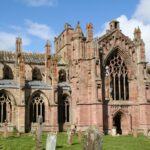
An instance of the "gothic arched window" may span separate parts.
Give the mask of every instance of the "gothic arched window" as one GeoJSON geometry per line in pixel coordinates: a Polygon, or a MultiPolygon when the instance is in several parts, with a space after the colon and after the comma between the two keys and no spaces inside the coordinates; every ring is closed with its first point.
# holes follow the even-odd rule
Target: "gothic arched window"
{"type": "Polygon", "coordinates": [[[35,67],[32,71],[32,80],[36,80],[41,81],[42,79],[42,77],[41,72],[39,68],[35,67]]]}
{"type": "Polygon", "coordinates": [[[70,107],[69,102],[68,95],[63,95],[62,98],[63,105],[62,103],[62,105],[63,109],[62,107],[63,113],[62,111],[63,114],[64,122],[69,122],[70,121],[69,117],[70,118],[69,114],[70,116],[70,110],[69,112],[70,107]]]}
{"type": "Polygon", "coordinates": [[[61,94],[63,95],[59,95],[58,108],[58,117],[59,123],[71,122],[70,121],[70,107],[69,96],[66,94],[61,94]]]}
{"type": "Polygon", "coordinates": [[[12,70],[8,65],[4,65],[3,70],[3,79],[7,79],[12,80],[13,78],[13,74],[12,70]]]}
{"type": "Polygon", "coordinates": [[[62,69],[59,71],[59,82],[65,82],[66,80],[66,71],[62,69]]]}
{"type": "Polygon", "coordinates": [[[38,122],[38,117],[41,116],[42,116],[43,122],[45,122],[45,109],[44,98],[39,94],[41,93],[37,93],[32,97],[32,101],[30,107],[30,116],[31,122],[38,122]]]}
{"type": "Polygon", "coordinates": [[[11,122],[12,116],[11,117],[12,113],[12,106],[11,101],[8,95],[5,91],[1,90],[3,91],[0,91],[0,123],[4,123],[6,119],[8,121],[6,122],[11,122]]]}
{"type": "Polygon", "coordinates": [[[122,58],[119,56],[118,51],[115,51],[109,58],[107,61],[106,66],[107,70],[106,71],[106,79],[108,79],[110,84],[109,83],[109,88],[110,90],[109,89],[110,98],[114,100],[128,100],[129,98],[129,92],[128,75],[128,71],[126,66],[122,58]]]}

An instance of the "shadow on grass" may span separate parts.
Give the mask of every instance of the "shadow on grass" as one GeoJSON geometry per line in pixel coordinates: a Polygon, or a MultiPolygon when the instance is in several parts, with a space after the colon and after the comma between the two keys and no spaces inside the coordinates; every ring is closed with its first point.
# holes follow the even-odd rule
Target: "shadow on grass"
{"type": "Polygon", "coordinates": [[[79,145],[79,143],[75,142],[77,143],[72,143],[72,145],[79,145]]]}
{"type": "Polygon", "coordinates": [[[0,150],[4,148],[2,147],[4,146],[0,145],[0,150]]]}
{"type": "Polygon", "coordinates": [[[57,149],[59,149],[63,148],[63,146],[56,146],[57,149]]]}

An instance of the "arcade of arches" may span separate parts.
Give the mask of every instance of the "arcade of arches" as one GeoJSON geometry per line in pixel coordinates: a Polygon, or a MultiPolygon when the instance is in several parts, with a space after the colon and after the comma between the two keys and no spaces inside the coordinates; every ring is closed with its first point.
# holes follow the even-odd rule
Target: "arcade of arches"
{"type": "Polygon", "coordinates": [[[21,132],[30,132],[31,130],[36,128],[38,117],[41,116],[43,121],[43,131],[66,131],[72,124],[76,125],[78,129],[83,130],[90,126],[96,126],[105,133],[112,133],[112,130],[115,126],[117,134],[126,134],[130,133],[134,130],[142,131],[146,134],[150,128],[150,65],[147,63],[145,55],[145,45],[141,35],[142,34],[139,28],[135,28],[133,40],[124,35],[120,29],[118,21],[114,20],[109,24],[109,28],[103,36],[96,38],[93,37],[93,27],[92,23],[88,23],[86,29],[86,34],[85,36],[79,23],[74,29],[70,24],[66,23],[62,33],[55,38],[55,54],[51,54],[51,46],[49,41],[45,42],[45,53],[29,53],[23,51],[22,42],[21,38],[16,39],[16,52],[6,51],[0,51],[0,127],[7,119],[10,132],[16,127],[21,132]]]}
{"type": "Polygon", "coordinates": [[[10,122],[12,121],[12,102],[8,94],[9,93],[7,93],[3,90],[1,90],[0,93],[0,123],[4,123],[6,119],[9,123],[10,122]]]}

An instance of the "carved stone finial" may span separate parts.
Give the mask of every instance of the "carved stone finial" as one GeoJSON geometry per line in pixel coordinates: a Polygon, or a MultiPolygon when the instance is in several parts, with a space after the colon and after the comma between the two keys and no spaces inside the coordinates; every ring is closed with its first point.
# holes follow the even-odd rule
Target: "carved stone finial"
{"type": "Polygon", "coordinates": [[[16,51],[17,53],[21,53],[22,49],[22,39],[19,37],[17,37],[16,40],[16,51]]]}
{"type": "Polygon", "coordinates": [[[49,40],[47,40],[45,47],[46,55],[50,55],[51,51],[51,45],[49,40]]]}
{"type": "Polygon", "coordinates": [[[139,27],[137,28],[135,28],[134,33],[134,39],[141,39],[141,31],[139,27]]]}
{"type": "Polygon", "coordinates": [[[87,41],[92,41],[93,39],[93,27],[92,23],[88,23],[90,24],[87,24],[86,28],[87,36],[87,41]]]}

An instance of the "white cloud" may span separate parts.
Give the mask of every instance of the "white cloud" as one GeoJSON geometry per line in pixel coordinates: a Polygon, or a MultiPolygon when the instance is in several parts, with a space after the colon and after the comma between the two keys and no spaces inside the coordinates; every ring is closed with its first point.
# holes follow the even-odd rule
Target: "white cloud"
{"type": "Polygon", "coordinates": [[[143,41],[144,39],[146,53],[146,57],[147,61],[149,61],[150,63],[150,50],[149,52],[150,48],[150,24],[145,24],[141,21],[133,18],[131,19],[129,19],[125,16],[123,15],[118,18],[117,19],[120,23],[120,27],[123,33],[133,39],[133,34],[135,27],[138,27],[139,26],[141,30],[142,34],[142,36],[141,34],[143,41]]]}
{"type": "MultiPolygon", "coordinates": [[[[6,32],[0,31],[0,49],[3,50],[14,50],[15,48],[15,44],[17,35],[15,34],[6,32]]],[[[30,44],[30,39],[24,36],[22,37],[23,45],[24,46],[25,46],[30,44]]]]}
{"type": "Polygon", "coordinates": [[[20,36],[22,39],[22,45],[26,47],[28,49],[31,45],[31,41],[33,46],[38,44],[36,43],[38,39],[41,39],[45,41],[50,40],[52,42],[52,46],[54,46],[53,43],[55,35],[54,31],[48,26],[44,24],[39,24],[39,23],[28,20],[26,20],[24,25],[22,26],[13,25],[9,25],[5,30],[0,29],[0,50],[14,50],[15,48],[16,37],[20,36]],[[7,29],[9,30],[6,30],[7,29]]]}
{"type": "Polygon", "coordinates": [[[21,32],[22,31],[22,27],[21,26],[11,25],[10,24],[9,28],[18,32],[21,32]]]}
{"type": "Polygon", "coordinates": [[[28,34],[32,35],[45,40],[49,40],[53,41],[55,36],[55,34],[53,30],[48,26],[44,24],[40,24],[36,22],[33,22],[29,20],[26,21],[27,29],[28,34]]]}
{"type": "MultiPolygon", "coordinates": [[[[150,4],[150,0],[140,0],[139,4],[138,4],[136,9],[132,17],[129,19],[124,15],[119,16],[121,17],[116,18],[120,23],[120,28],[124,34],[128,36],[129,38],[133,39],[133,33],[135,28],[140,27],[142,33],[142,37],[144,41],[145,45],[146,55],[146,59],[149,63],[150,61],[150,13],[149,8],[150,4]]],[[[106,29],[108,29],[108,23],[107,21],[104,25],[104,30],[96,34],[96,36],[98,35],[100,36],[106,33],[106,29]]]]}
{"type": "Polygon", "coordinates": [[[28,5],[31,6],[35,7],[44,6],[53,6],[56,2],[56,0],[20,0],[22,1],[28,5]]]}
{"type": "Polygon", "coordinates": [[[149,23],[150,23],[150,0],[140,0],[139,4],[138,4],[136,9],[133,15],[133,18],[135,18],[142,21],[149,23]]]}

